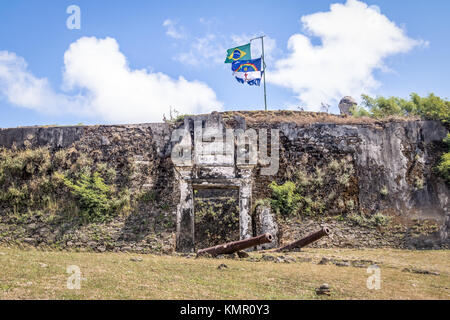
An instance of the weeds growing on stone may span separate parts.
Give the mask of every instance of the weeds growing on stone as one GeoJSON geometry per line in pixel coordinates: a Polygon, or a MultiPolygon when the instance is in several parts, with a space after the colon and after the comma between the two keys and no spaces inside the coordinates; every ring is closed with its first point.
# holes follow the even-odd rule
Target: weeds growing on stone
{"type": "Polygon", "coordinates": [[[103,222],[119,212],[126,212],[131,210],[131,196],[127,188],[117,189],[114,183],[116,176],[116,171],[106,163],[98,163],[94,167],[92,159],[74,150],[60,150],[52,154],[48,148],[13,150],[2,148],[0,152],[0,198],[2,209],[11,216],[23,217],[29,215],[36,215],[40,212],[45,212],[48,217],[48,221],[64,220],[69,221],[76,219],[82,223],[97,222],[103,222]]]}
{"type": "Polygon", "coordinates": [[[356,224],[360,226],[367,227],[385,226],[391,221],[390,217],[384,215],[378,212],[371,217],[367,217],[363,214],[359,214],[355,213],[349,216],[349,220],[356,224]]]}
{"type": "Polygon", "coordinates": [[[353,181],[354,169],[351,159],[345,158],[339,159],[333,159],[327,164],[320,166],[316,166],[312,172],[308,172],[303,169],[297,169],[294,173],[289,175],[289,179],[279,186],[276,182],[272,182],[269,186],[272,192],[271,201],[272,208],[283,216],[296,215],[306,215],[310,216],[314,215],[333,214],[348,214],[358,209],[358,205],[351,189],[353,181]]]}
{"type": "Polygon", "coordinates": [[[449,132],[443,142],[448,146],[448,152],[444,153],[441,158],[441,160],[439,164],[436,168],[439,174],[443,177],[446,182],[450,185],[450,134],[449,132]]]}

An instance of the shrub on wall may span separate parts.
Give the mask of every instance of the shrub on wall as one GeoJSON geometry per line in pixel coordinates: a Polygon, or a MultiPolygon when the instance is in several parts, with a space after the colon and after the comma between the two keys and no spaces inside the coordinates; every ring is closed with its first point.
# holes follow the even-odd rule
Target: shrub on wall
{"type": "Polygon", "coordinates": [[[378,227],[385,226],[389,224],[391,220],[391,217],[384,215],[378,212],[373,215],[369,217],[368,217],[363,214],[358,214],[354,213],[348,217],[350,221],[357,225],[365,227],[378,227]]]}
{"type": "Polygon", "coordinates": [[[81,222],[102,222],[117,214],[119,210],[126,213],[130,210],[132,205],[131,196],[125,186],[118,191],[114,183],[116,173],[114,168],[105,163],[98,163],[94,166],[92,161],[88,156],[76,152],[76,157],[72,157],[69,150],[61,150],[52,154],[48,148],[15,150],[0,148],[0,209],[11,217],[19,218],[45,212],[45,217],[52,221],[63,220],[67,221],[75,219],[81,222]]]}
{"type": "Polygon", "coordinates": [[[299,201],[301,200],[301,196],[296,193],[296,186],[293,182],[289,181],[286,182],[282,185],[278,185],[274,180],[269,186],[272,191],[272,195],[271,204],[274,210],[282,215],[288,215],[295,214],[298,208],[299,201]]]}
{"type": "Polygon", "coordinates": [[[288,180],[282,185],[272,182],[269,186],[272,191],[271,203],[274,210],[285,216],[295,214],[310,215],[308,216],[327,214],[347,214],[359,209],[354,187],[355,181],[352,177],[354,176],[354,170],[352,159],[347,157],[339,159],[333,159],[329,162],[315,167],[309,172],[304,169],[294,169],[293,173],[286,177],[288,180]]]}
{"type": "Polygon", "coordinates": [[[69,188],[70,192],[73,194],[79,205],[81,216],[84,221],[104,221],[109,218],[114,209],[115,198],[113,196],[113,191],[112,187],[105,184],[103,179],[102,179],[97,171],[92,174],[81,174],[79,179],[75,182],[73,182],[64,176],[64,185],[69,188]]]}
{"type": "Polygon", "coordinates": [[[439,173],[446,181],[449,185],[450,183],[450,132],[444,140],[444,144],[445,142],[449,148],[448,152],[443,154],[440,162],[436,169],[439,173]]]}

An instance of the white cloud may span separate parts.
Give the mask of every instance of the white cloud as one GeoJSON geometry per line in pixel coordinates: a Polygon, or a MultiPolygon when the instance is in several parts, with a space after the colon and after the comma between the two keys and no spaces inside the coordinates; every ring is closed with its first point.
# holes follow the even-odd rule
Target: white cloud
{"type": "MultiPolygon", "coordinates": [[[[194,66],[198,66],[200,62],[208,61],[217,64],[223,64],[225,60],[227,49],[248,43],[251,39],[257,36],[257,34],[250,34],[232,35],[228,37],[219,35],[212,33],[210,33],[202,37],[195,38],[190,44],[189,50],[178,54],[173,58],[182,63],[194,66]]],[[[276,50],[276,40],[266,36],[264,40],[265,56],[266,62],[271,63],[274,59],[274,53],[276,50]]],[[[257,58],[261,56],[261,40],[256,40],[252,42],[252,58],[257,58]]]]}
{"type": "Polygon", "coordinates": [[[306,104],[310,110],[319,110],[322,102],[326,103],[335,104],[344,96],[349,95],[359,98],[362,93],[368,93],[380,85],[372,73],[377,69],[384,70],[385,66],[383,60],[389,56],[410,51],[414,47],[425,43],[407,37],[404,30],[400,28],[381,13],[379,8],[375,6],[369,6],[362,2],[355,0],[349,0],[344,4],[331,4],[329,12],[320,12],[301,17],[304,32],[310,36],[320,37],[321,45],[313,45],[310,38],[302,34],[295,34],[291,36],[288,42],[289,55],[284,59],[278,60],[273,71],[267,73],[267,81],[291,89],[302,103],[306,104]]]}
{"type": "MultiPolygon", "coordinates": [[[[207,66],[221,64],[225,61],[227,49],[248,43],[253,38],[264,33],[245,34],[226,36],[214,31],[210,32],[211,26],[217,23],[216,19],[199,18],[198,22],[203,25],[203,28],[207,30],[203,35],[196,37],[188,36],[185,30],[181,27],[183,36],[179,36],[179,33],[176,29],[176,23],[168,19],[162,24],[168,28],[166,34],[177,40],[190,40],[187,48],[173,57],[173,59],[184,64],[196,67],[208,60],[207,66]]],[[[274,59],[274,53],[276,50],[276,43],[275,39],[266,36],[264,40],[265,56],[267,62],[272,62],[274,59]]],[[[261,43],[258,39],[257,41],[252,42],[252,57],[256,58],[261,56],[261,43]]]]}
{"type": "Polygon", "coordinates": [[[163,22],[163,26],[166,27],[166,34],[171,37],[175,39],[182,39],[187,37],[186,33],[183,26],[178,26],[178,23],[170,19],[167,19],[163,22]]]}
{"type": "Polygon", "coordinates": [[[63,76],[65,90],[79,90],[79,94],[56,93],[50,86],[47,79],[39,79],[32,75],[28,70],[24,59],[6,51],[0,52],[0,94],[4,95],[11,104],[44,112],[57,113],[76,113],[101,118],[110,122],[126,123],[161,121],[164,113],[167,115],[171,106],[181,113],[193,113],[208,112],[214,110],[221,110],[222,105],[217,99],[213,90],[204,83],[196,81],[189,81],[182,77],[175,80],[160,72],[156,73],[150,72],[145,69],[137,70],[130,70],[126,57],[120,52],[118,43],[112,38],[101,39],[84,37],[71,44],[64,56],[65,66],[63,76]]]}
{"type": "Polygon", "coordinates": [[[180,53],[175,56],[174,59],[182,63],[187,64],[193,66],[198,66],[201,61],[204,65],[205,61],[216,63],[216,64],[224,62],[226,54],[226,49],[222,41],[220,41],[216,35],[212,34],[208,34],[203,37],[195,38],[190,45],[189,51],[180,53]]]}
{"type": "Polygon", "coordinates": [[[39,111],[57,113],[59,105],[63,105],[68,109],[75,110],[83,98],[76,96],[72,97],[68,97],[63,94],[58,94],[53,91],[47,79],[39,79],[32,75],[27,69],[27,64],[25,60],[13,53],[5,51],[0,51],[0,94],[4,95],[11,104],[39,111]]]}

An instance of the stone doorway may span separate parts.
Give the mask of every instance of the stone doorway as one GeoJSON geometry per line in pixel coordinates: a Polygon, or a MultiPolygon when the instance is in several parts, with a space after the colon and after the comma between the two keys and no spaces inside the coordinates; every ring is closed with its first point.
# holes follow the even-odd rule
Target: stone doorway
{"type": "MultiPolygon", "coordinates": [[[[192,116],[184,118],[184,124],[173,133],[172,140],[174,144],[172,148],[172,160],[174,164],[175,175],[179,185],[180,198],[176,213],[177,221],[176,248],[177,252],[191,252],[198,248],[215,244],[223,243],[229,239],[230,241],[250,238],[252,234],[252,224],[250,215],[252,190],[252,173],[256,162],[248,160],[256,158],[248,155],[246,150],[237,149],[237,139],[232,130],[226,128],[219,113],[209,115],[192,116]],[[207,205],[197,201],[198,214],[194,214],[196,210],[194,190],[205,198],[220,198],[220,192],[211,190],[222,190],[222,195],[232,194],[238,205],[238,222],[234,212],[229,216],[222,210],[218,210],[218,204],[207,205]],[[208,210],[215,210],[219,212],[220,219],[212,214],[207,214],[208,210]],[[225,228],[221,229],[213,223],[219,224],[221,220],[225,228]],[[202,227],[202,221],[207,223],[202,227]],[[227,224],[231,225],[227,228],[227,224]]],[[[227,206],[236,207],[235,203],[230,202],[227,206]]]]}
{"type": "Polygon", "coordinates": [[[196,249],[214,246],[226,242],[239,240],[240,236],[239,225],[239,215],[240,211],[239,204],[239,188],[194,188],[194,243],[196,249]]]}

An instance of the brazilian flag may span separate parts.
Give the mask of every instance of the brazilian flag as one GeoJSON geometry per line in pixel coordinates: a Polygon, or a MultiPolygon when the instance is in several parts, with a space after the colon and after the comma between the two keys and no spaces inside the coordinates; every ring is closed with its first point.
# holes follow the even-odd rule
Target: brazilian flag
{"type": "Polygon", "coordinates": [[[233,48],[227,50],[227,55],[226,59],[224,63],[233,63],[234,61],[243,60],[251,60],[251,54],[250,43],[247,44],[242,46],[241,46],[233,48]]]}

